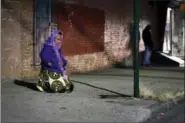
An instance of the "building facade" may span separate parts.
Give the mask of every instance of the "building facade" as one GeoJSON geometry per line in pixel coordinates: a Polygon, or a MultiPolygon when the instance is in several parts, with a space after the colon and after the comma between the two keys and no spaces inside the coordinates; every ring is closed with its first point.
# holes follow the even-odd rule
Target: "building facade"
{"type": "MultiPolygon", "coordinates": [[[[48,37],[50,29],[55,28],[61,29],[64,33],[64,39],[65,39],[63,47],[64,53],[68,61],[68,69],[71,73],[76,72],[86,72],[111,66],[113,63],[121,61],[131,55],[131,49],[129,46],[130,42],[130,26],[133,21],[133,5],[132,0],[56,0],[52,0],[52,2],[48,0],[2,0],[2,16],[1,21],[2,25],[2,29],[1,33],[2,37],[2,47],[1,54],[2,52],[1,64],[2,62],[1,71],[2,77],[7,78],[17,78],[37,76],[39,71],[39,61],[38,54],[43,42],[48,37]],[[38,5],[45,5],[45,8],[38,5]],[[38,14],[43,12],[47,14],[38,14]],[[39,4],[40,1],[43,4],[39,4]]],[[[140,3],[140,33],[144,29],[147,24],[152,24],[153,39],[156,48],[158,48],[158,41],[159,37],[158,30],[158,23],[156,20],[157,13],[156,8],[150,5],[148,0],[142,0],[140,3]]],[[[141,38],[140,43],[140,51],[144,51],[144,46],[141,38]]]]}
{"type": "Polygon", "coordinates": [[[184,59],[185,35],[185,11],[183,7],[185,6],[185,4],[182,0],[182,2],[179,2],[179,3],[172,6],[169,6],[167,10],[166,23],[165,34],[163,48],[163,52],[171,56],[180,57],[178,58],[184,59]]]}

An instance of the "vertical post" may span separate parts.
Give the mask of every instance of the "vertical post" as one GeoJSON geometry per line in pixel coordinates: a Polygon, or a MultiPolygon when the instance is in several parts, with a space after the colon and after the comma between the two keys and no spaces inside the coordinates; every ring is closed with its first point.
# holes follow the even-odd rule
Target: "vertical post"
{"type": "Polygon", "coordinates": [[[138,97],[137,98],[140,96],[139,83],[139,65],[140,67],[139,61],[140,63],[139,56],[139,0],[133,0],[133,10],[134,8],[133,13],[134,11],[133,15],[134,25],[133,31],[134,33],[133,37],[134,36],[133,38],[134,42],[133,40],[134,48],[133,46],[134,50],[134,97],[138,97]]]}
{"type": "Polygon", "coordinates": [[[51,16],[50,9],[51,9],[50,4],[51,4],[51,0],[34,0],[34,24],[35,22],[34,27],[35,28],[34,31],[35,31],[34,34],[34,65],[39,66],[40,64],[40,58],[39,53],[41,50],[43,42],[48,38],[49,27],[48,25],[51,20],[50,21],[51,16]]]}
{"type": "Polygon", "coordinates": [[[33,61],[33,65],[37,65],[37,58],[38,60],[37,55],[37,44],[36,46],[37,42],[37,39],[36,34],[37,36],[36,31],[37,33],[37,29],[36,26],[37,28],[36,24],[37,26],[36,15],[36,9],[37,11],[36,6],[36,0],[34,0],[34,6],[33,4],[34,11],[33,15],[34,13],[34,51],[33,56],[34,54],[33,61]]]}
{"type": "Polygon", "coordinates": [[[51,28],[52,18],[52,6],[53,8],[52,4],[53,6],[53,1],[49,0],[49,29],[47,37],[49,36],[51,32],[51,28]]]}

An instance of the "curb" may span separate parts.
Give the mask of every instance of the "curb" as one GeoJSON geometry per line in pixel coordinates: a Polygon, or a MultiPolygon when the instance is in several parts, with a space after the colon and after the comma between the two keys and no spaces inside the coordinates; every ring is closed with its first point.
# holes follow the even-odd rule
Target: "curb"
{"type": "MultiPolygon", "coordinates": [[[[152,67],[144,67],[142,66],[141,65],[140,70],[148,70],[161,71],[169,71],[180,72],[184,72],[184,67],[154,67],[156,66],[152,67]]],[[[135,69],[132,67],[121,66],[117,66],[112,68],[120,69],[124,69],[128,70],[131,69],[135,69]]]]}
{"type": "Polygon", "coordinates": [[[14,79],[8,78],[4,79],[6,78],[1,78],[1,85],[3,83],[10,82],[14,81],[14,79]]]}
{"type": "Polygon", "coordinates": [[[183,98],[177,99],[176,100],[178,101],[173,101],[165,103],[159,104],[154,104],[150,106],[152,107],[149,107],[151,112],[148,116],[146,116],[145,120],[138,122],[141,123],[147,123],[151,122],[152,119],[157,117],[157,115],[158,117],[160,113],[164,113],[169,111],[173,108],[179,104],[185,103],[183,102],[185,101],[184,96],[183,98]]]}

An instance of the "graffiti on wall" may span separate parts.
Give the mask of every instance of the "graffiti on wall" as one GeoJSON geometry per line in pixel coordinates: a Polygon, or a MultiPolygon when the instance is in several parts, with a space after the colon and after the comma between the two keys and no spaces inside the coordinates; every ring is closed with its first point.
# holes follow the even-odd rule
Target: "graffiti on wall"
{"type": "Polygon", "coordinates": [[[105,22],[104,11],[92,8],[89,8],[84,6],[67,4],[62,4],[64,5],[60,5],[60,9],[57,14],[58,14],[58,28],[64,32],[64,39],[65,41],[63,45],[63,51],[65,55],[69,56],[85,54],[93,53],[98,52],[103,52],[104,50],[104,24],[105,22]]]}

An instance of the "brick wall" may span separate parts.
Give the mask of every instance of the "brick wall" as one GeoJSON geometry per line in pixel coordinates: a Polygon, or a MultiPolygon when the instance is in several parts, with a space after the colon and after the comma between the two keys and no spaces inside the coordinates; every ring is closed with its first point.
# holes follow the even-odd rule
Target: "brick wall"
{"type": "Polygon", "coordinates": [[[104,12],[103,10],[96,9],[74,4],[73,5],[65,4],[58,4],[58,13],[57,11],[58,19],[58,28],[63,31],[64,35],[64,42],[62,46],[62,49],[65,56],[70,56],[86,54],[90,54],[98,52],[103,52],[104,50],[104,25],[105,21],[104,12]],[[70,13],[73,16],[69,17],[70,13]]]}
{"type": "MultiPolygon", "coordinates": [[[[86,0],[82,1],[74,0],[69,2],[67,1],[64,2],[69,3],[74,3],[84,5],[89,7],[101,9],[105,11],[105,25],[104,36],[105,40],[104,41],[104,45],[105,51],[100,53],[95,53],[83,55],[76,55],[72,57],[67,57],[69,64],[68,66],[70,71],[77,72],[84,72],[102,68],[110,66],[113,63],[117,61],[121,61],[123,59],[131,55],[131,50],[128,46],[130,41],[129,26],[132,21],[133,15],[133,10],[132,12],[133,5],[132,1],[128,0],[115,0],[117,1],[109,0],[86,0]]],[[[156,11],[152,12],[152,8],[149,7],[148,2],[147,0],[142,0],[142,1],[140,9],[140,18],[141,16],[140,25],[140,32],[143,32],[142,31],[146,25],[150,23],[155,23],[151,21],[156,17],[150,15],[156,11]]],[[[140,51],[144,50],[143,42],[141,39],[140,44],[140,51]]],[[[132,58],[128,58],[131,59],[128,61],[132,61],[132,58]]],[[[155,25],[153,29],[154,31],[155,29],[155,25]]],[[[61,1],[63,0],[58,0],[61,1]]]]}
{"type": "Polygon", "coordinates": [[[33,67],[34,49],[33,43],[34,37],[34,4],[34,0],[20,0],[21,6],[20,13],[22,22],[20,22],[21,24],[21,56],[22,64],[21,73],[21,77],[25,77],[34,76],[38,74],[38,70],[37,69],[33,67]]]}
{"type": "Polygon", "coordinates": [[[20,66],[21,68],[21,54],[20,56],[21,49],[20,42],[21,38],[20,34],[21,30],[19,20],[20,22],[20,14],[19,10],[21,6],[20,7],[20,2],[17,0],[8,1],[2,0],[2,11],[1,26],[2,30],[1,31],[1,37],[2,35],[1,41],[2,39],[1,48],[2,46],[1,53],[1,72],[2,78],[4,77],[13,78],[17,77],[20,75],[21,71],[20,66]]]}
{"type": "Polygon", "coordinates": [[[1,72],[2,77],[9,78],[19,78],[23,76],[33,76],[37,74],[37,71],[32,67],[33,61],[33,9],[33,1],[31,0],[2,0],[2,19],[1,17],[2,24],[1,29],[2,27],[2,33],[1,31],[2,39],[2,56],[1,60],[2,64],[1,72]]]}
{"type": "MultiPolygon", "coordinates": [[[[34,76],[38,74],[38,70],[32,66],[33,62],[33,19],[33,0],[7,0],[2,0],[2,47],[2,77],[25,77],[34,76]],[[3,1],[7,4],[3,6],[3,1]]],[[[67,1],[73,3],[73,2],[90,7],[95,8],[101,9],[105,11],[105,15],[104,46],[105,52],[88,54],[71,56],[67,58],[69,63],[68,66],[69,70],[73,72],[82,72],[89,71],[106,67],[110,66],[114,61],[120,61],[130,55],[130,50],[128,46],[130,38],[129,35],[129,25],[132,21],[132,10],[133,6],[131,0],[77,0],[73,1],[67,1]]],[[[148,23],[156,24],[151,22],[155,19],[154,13],[148,5],[146,0],[142,0],[141,7],[141,12],[140,33],[148,23]]],[[[144,49],[143,45],[143,41],[140,41],[140,52],[144,49]]]]}

